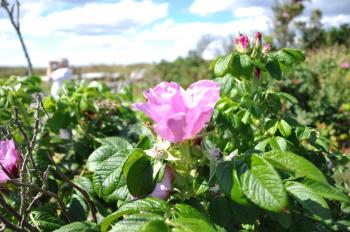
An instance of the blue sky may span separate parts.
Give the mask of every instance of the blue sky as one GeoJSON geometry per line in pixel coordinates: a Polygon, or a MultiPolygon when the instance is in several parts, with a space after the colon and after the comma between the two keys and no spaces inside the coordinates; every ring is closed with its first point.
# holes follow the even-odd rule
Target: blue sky
{"type": "MultiPolygon", "coordinates": [[[[171,60],[187,54],[189,50],[195,47],[198,41],[203,35],[210,34],[220,39],[227,38],[231,34],[236,34],[240,31],[250,34],[258,30],[267,33],[271,32],[273,23],[271,19],[271,5],[276,1],[272,0],[172,0],[168,1],[160,0],[108,0],[104,1],[82,0],[22,0],[21,26],[34,66],[45,66],[49,60],[56,60],[63,56],[69,58],[72,64],[78,65],[101,64],[126,64],[142,62],[156,62],[162,59],[171,60]]],[[[1,11],[0,16],[0,65],[25,65],[25,61],[14,31],[5,15],[1,11]]],[[[306,18],[312,9],[318,8],[322,10],[324,14],[323,22],[325,26],[331,26],[350,21],[350,0],[333,0],[331,5],[328,0],[313,0],[312,3],[307,3],[305,13],[300,19],[306,18]]]]}

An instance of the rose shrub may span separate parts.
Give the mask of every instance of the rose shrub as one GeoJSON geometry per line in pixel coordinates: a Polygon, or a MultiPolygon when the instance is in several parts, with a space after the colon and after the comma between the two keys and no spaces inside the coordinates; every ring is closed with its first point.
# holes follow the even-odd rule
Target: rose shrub
{"type": "MultiPolygon", "coordinates": [[[[348,158],[328,145],[329,141],[313,128],[300,122],[291,109],[298,101],[290,94],[276,90],[272,80],[283,79],[286,71],[305,58],[302,50],[286,48],[273,52],[268,44],[262,44],[261,33],[256,33],[252,44],[248,36],[240,34],[235,42],[236,50],[213,61],[209,70],[216,78],[212,80],[201,80],[192,84],[185,90],[176,82],[163,82],[144,92],[147,103],[133,103],[133,98],[122,93],[113,94],[97,83],[74,85],[68,83],[57,101],[47,97],[44,101],[43,124],[38,135],[37,146],[33,148],[34,164],[47,174],[48,186],[43,185],[42,192],[49,191],[50,196],[40,197],[29,213],[28,222],[37,231],[184,231],[188,232],[205,231],[328,231],[349,229],[349,197],[333,178],[334,168],[348,158]],[[73,139],[65,141],[57,137],[59,128],[72,129],[73,139]],[[75,185],[86,191],[80,191],[70,183],[70,178],[75,185]]],[[[17,191],[8,191],[19,187],[7,182],[1,195],[16,208],[20,201],[17,191]]],[[[22,223],[6,209],[0,207],[0,213],[17,225],[22,223]]],[[[43,177],[34,173],[28,177],[29,185],[39,182],[43,177]]],[[[15,140],[21,141],[21,133],[16,133],[15,140]]],[[[8,113],[8,118],[1,121],[12,120],[8,113]]],[[[28,196],[36,197],[31,191],[28,196]]],[[[6,163],[12,160],[6,157],[6,163]]]]}

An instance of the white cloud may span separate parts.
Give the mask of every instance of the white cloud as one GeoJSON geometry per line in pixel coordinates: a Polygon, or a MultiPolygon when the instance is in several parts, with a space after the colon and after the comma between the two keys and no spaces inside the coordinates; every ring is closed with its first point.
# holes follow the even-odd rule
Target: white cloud
{"type": "Polygon", "coordinates": [[[348,23],[350,23],[350,14],[339,14],[337,15],[325,16],[322,18],[322,22],[326,27],[330,27],[337,26],[341,24],[348,23]]]}
{"type": "Polygon", "coordinates": [[[271,13],[271,10],[267,8],[263,7],[252,6],[250,7],[244,7],[236,8],[234,11],[234,16],[239,18],[246,17],[263,16],[267,15],[271,13]]]}
{"type": "Polygon", "coordinates": [[[230,6],[231,7],[236,0],[219,0],[221,1],[213,0],[195,0],[193,4],[190,7],[190,11],[191,13],[203,16],[209,15],[210,14],[219,12],[227,10],[230,6]]]}
{"type": "MultiPolygon", "coordinates": [[[[23,33],[33,36],[48,36],[54,33],[90,34],[119,33],[127,31],[153,22],[159,19],[166,17],[168,13],[168,3],[157,4],[149,0],[144,1],[124,0],[114,3],[97,3],[91,2],[81,6],[76,6],[72,8],[64,10],[60,10],[44,15],[43,13],[50,7],[47,3],[47,0],[43,0],[36,2],[29,2],[23,5],[24,14],[22,20],[22,27],[23,33]]],[[[9,27],[0,29],[0,31],[9,30],[9,27]]]]}
{"type": "MultiPolygon", "coordinates": [[[[198,41],[203,35],[210,34],[223,38],[231,34],[235,35],[239,32],[248,33],[252,36],[255,31],[269,32],[271,23],[271,12],[270,7],[275,0],[247,0],[243,1],[233,0],[195,0],[189,9],[191,13],[203,16],[225,11],[232,13],[232,19],[225,22],[216,23],[212,22],[196,21],[181,23],[168,16],[168,4],[149,0],[142,1],[134,0],[124,0],[112,3],[105,3],[101,1],[83,0],[72,1],[64,0],[27,0],[23,2],[22,29],[34,66],[45,66],[48,60],[57,59],[63,56],[68,57],[73,65],[84,65],[94,63],[114,63],[125,64],[141,62],[153,62],[163,59],[172,60],[179,56],[185,56],[189,50],[195,48],[198,41]]],[[[0,18],[0,55],[1,65],[12,65],[25,64],[20,45],[8,20],[0,18]]],[[[332,6],[324,16],[323,21],[327,26],[336,25],[342,22],[350,21],[350,14],[339,14],[340,9],[332,6]]],[[[324,7],[326,0],[314,0],[316,5],[324,7]]],[[[213,50],[217,49],[219,42],[211,44],[213,50]]],[[[341,1],[345,10],[344,0],[333,0],[334,2],[341,1]]],[[[310,14],[304,14],[304,18],[310,14]]]]}

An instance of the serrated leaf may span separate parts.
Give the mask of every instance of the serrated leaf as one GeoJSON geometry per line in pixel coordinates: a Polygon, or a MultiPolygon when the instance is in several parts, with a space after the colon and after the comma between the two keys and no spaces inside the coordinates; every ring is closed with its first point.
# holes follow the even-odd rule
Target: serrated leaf
{"type": "Polygon", "coordinates": [[[241,179],[242,189],[246,196],[254,203],[265,209],[276,212],[280,212],[286,207],[287,203],[287,195],[283,186],[282,181],[275,169],[263,158],[257,155],[253,154],[251,157],[249,168],[246,172],[242,174],[241,179]]]}
{"type": "Polygon", "coordinates": [[[69,224],[62,227],[54,231],[55,232],[99,232],[99,226],[94,223],[90,222],[75,222],[70,224],[69,224]]]}
{"type": "Polygon", "coordinates": [[[50,213],[43,210],[35,210],[30,213],[31,217],[30,217],[36,226],[37,226],[43,231],[52,231],[59,228],[66,223],[57,216],[58,215],[50,214],[50,213]]]}
{"type": "Polygon", "coordinates": [[[114,225],[110,231],[111,232],[126,232],[124,231],[133,232],[139,232],[144,230],[148,226],[150,222],[155,220],[158,221],[162,221],[162,217],[159,215],[151,213],[137,213],[135,214],[129,215],[125,218],[114,225]]]}
{"type": "Polygon", "coordinates": [[[106,231],[111,224],[116,220],[125,215],[127,215],[140,212],[144,212],[161,213],[169,211],[170,207],[168,203],[158,198],[148,197],[150,198],[142,199],[133,202],[127,203],[123,205],[115,212],[109,215],[101,221],[101,228],[102,232],[106,231]]]}
{"type": "Polygon", "coordinates": [[[102,162],[106,160],[112,156],[118,151],[115,147],[111,146],[106,146],[106,145],[98,148],[93,152],[91,154],[88,159],[87,164],[86,164],[88,169],[91,171],[95,171],[101,166],[102,162]]]}
{"type": "Polygon", "coordinates": [[[133,148],[128,141],[122,138],[118,137],[108,137],[104,138],[97,138],[96,141],[97,141],[102,144],[102,145],[115,147],[116,149],[121,150],[127,149],[129,150],[133,149],[133,148]]]}
{"type": "Polygon", "coordinates": [[[126,184],[124,178],[122,178],[122,168],[125,161],[126,157],[117,153],[108,159],[102,162],[101,166],[96,170],[93,176],[93,187],[98,196],[105,198],[112,194],[116,190],[126,184]]]}
{"type": "Polygon", "coordinates": [[[306,177],[313,180],[326,184],[328,183],[325,177],[321,171],[312,163],[303,157],[290,152],[282,151],[273,151],[269,152],[263,153],[263,157],[276,168],[284,170],[293,174],[296,178],[301,177],[306,177]]]}
{"type": "Polygon", "coordinates": [[[314,180],[309,179],[305,179],[303,182],[303,184],[309,187],[313,191],[321,197],[331,200],[335,200],[345,202],[350,202],[350,201],[349,197],[345,195],[342,191],[334,187],[329,184],[322,183],[314,180]]]}
{"type": "Polygon", "coordinates": [[[286,182],[285,186],[287,190],[293,197],[297,199],[297,200],[305,209],[309,211],[312,216],[316,219],[321,220],[329,220],[331,219],[331,215],[327,202],[321,197],[314,192],[308,187],[298,182],[291,181],[287,181],[289,182],[286,182]]]}

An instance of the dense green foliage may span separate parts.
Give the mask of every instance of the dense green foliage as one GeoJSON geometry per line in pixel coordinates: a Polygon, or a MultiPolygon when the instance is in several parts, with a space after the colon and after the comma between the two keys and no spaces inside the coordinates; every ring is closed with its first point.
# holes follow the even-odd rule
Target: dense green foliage
{"type": "MultiPolygon", "coordinates": [[[[339,67],[340,59],[315,62],[313,54],[303,65],[304,53],[297,49],[283,49],[273,52],[263,53],[256,46],[252,51],[245,53],[233,52],[215,59],[205,73],[205,62],[195,58],[181,59],[172,64],[161,63],[158,68],[167,81],[175,80],[185,85],[201,78],[213,78],[221,87],[221,96],[216,105],[212,120],[196,139],[173,144],[168,144],[156,137],[147,118],[129,108],[134,99],[132,87],[127,87],[118,93],[113,93],[103,84],[96,82],[66,83],[61,90],[59,98],[45,97],[43,101],[43,110],[36,116],[36,102],[32,102],[36,95],[42,93],[39,79],[34,77],[12,78],[1,82],[0,93],[2,138],[12,136],[20,148],[24,149],[25,139],[17,126],[13,113],[16,107],[20,123],[30,136],[33,132],[33,125],[37,116],[41,118],[36,144],[33,150],[34,164],[43,172],[53,165],[54,169],[48,172],[48,191],[58,195],[67,209],[64,213],[58,201],[49,196],[41,196],[29,213],[28,222],[41,231],[261,231],[328,231],[349,229],[349,190],[341,179],[337,177],[348,160],[347,156],[337,151],[337,145],[328,140],[330,133],[323,133],[322,122],[340,132],[344,127],[333,122],[346,122],[348,94],[347,82],[339,82],[339,75],[348,76],[348,70],[339,67]],[[148,196],[164,176],[166,167],[172,167],[175,177],[170,198],[165,200],[148,196]],[[84,189],[97,209],[97,223],[92,222],[92,210],[86,198],[63,178],[58,170],[84,189]],[[61,138],[62,129],[71,133],[71,138],[61,138]],[[261,70],[261,75],[256,75],[256,69],[261,70]],[[345,88],[343,93],[338,88],[345,88]]],[[[16,185],[8,182],[0,194],[17,210],[20,204],[20,194],[16,185]]],[[[39,183],[41,177],[35,171],[27,175],[33,184],[39,183]]],[[[2,208],[0,212],[15,224],[18,220],[2,208]]],[[[29,198],[35,196],[35,189],[27,194],[29,198]]]]}

